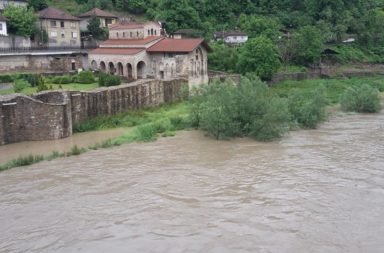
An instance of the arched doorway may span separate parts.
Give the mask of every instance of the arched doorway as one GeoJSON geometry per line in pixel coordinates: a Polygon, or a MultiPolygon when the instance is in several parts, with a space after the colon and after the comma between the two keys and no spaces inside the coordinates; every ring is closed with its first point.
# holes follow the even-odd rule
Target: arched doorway
{"type": "Polygon", "coordinates": [[[105,62],[101,61],[100,64],[100,69],[102,72],[106,72],[106,66],[105,62]]]}
{"type": "Polygon", "coordinates": [[[123,65],[120,61],[117,65],[117,74],[120,76],[124,76],[124,72],[123,65]]]}
{"type": "Polygon", "coordinates": [[[127,63],[127,76],[129,80],[132,80],[133,78],[133,72],[132,65],[129,63],[127,63]]]}
{"type": "Polygon", "coordinates": [[[137,79],[141,79],[146,78],[146,74],[145,71],[146,66],[145,62],[141,61],[137,64],[137,79]]]}
{"type": "Polygon", "coordinates": [[[108,65],[109,69],[108,69],[110,74],[112,74],[112,76],[115,72],[115,67],[113,63],[111,61],[108,65]]]}
{"type": "Polygon", "coordinates": [[[98,70],[97,69],[97,63],[94,59],[91,63],[91,69],[94,71],[98,70]]]}

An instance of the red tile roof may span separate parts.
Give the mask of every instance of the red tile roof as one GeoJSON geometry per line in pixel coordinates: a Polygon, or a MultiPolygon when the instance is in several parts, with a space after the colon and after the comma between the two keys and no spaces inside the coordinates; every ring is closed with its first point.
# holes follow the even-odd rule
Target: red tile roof
{"type": "Polygon", "coordinates": [[[101,45],[101,47],[106,46],[113,46],[111,45],[118,46],[122,46],[120,47],[129,46],[143,46],[149,43],[153,42],[157,40],[162,39],[162,37],[155,36],[151,36],[144,39],[110,39],[106,41],[104,41],[101,45]]]}
{"type": "Polygon", "coordinates": [[[90,50],[90,54],[101,54],[118,55],[135,55],[143,51],[145,49],[141,48],[98,48],[91,51],[90,50]]]}
{"type": "Polygon", "coordinates": [[[43,19],[47,19],[64,20],[68,20],[79,21],[80,19],[60,10],[51,7],[47,7],[39,12],[38,14],[39,18],[43,19]]]}
{"type": "Polygon", "coordinates": [[[208,45],[204,40],[205,39],[171,39],[167,38],[165,39],[164,39],[152,46],[147,49],[147,52],[153,53],[160,52],[172,52],[187,53],[191,52],[199,46],[202,45],[209,51],[211,51],[210,47],[208,45]]]}
{"type": "Polygon", "coordinates": [[[89,11],[79,15],[79,17],[89,17],[94,16],[94,15],[98,17],[111,18],[117,18],[117,16],[108,12],[101,10],[97,8],[94,8],[89,11]]]}

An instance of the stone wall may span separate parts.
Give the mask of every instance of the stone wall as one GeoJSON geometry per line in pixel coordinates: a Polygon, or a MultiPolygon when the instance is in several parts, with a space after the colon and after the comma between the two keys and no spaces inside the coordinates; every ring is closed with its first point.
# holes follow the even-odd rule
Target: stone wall
{"type": "Polygon", "coordinates": [[[75,64],[75,69],[88,67],[88,59],[81,55],[58,55],[54,56],[44,55],[10,55],[8,56],[4,55],[0,55],[0,72],[21,71],[35,71],[39,72],[50,71],[57,71],[64,72],[72,71],[72,62],[76,63],[75,64]],[[83,64],[85,61],[86,65],[83,64]]]}
{"type": "Polygon", "coordinates": [[[0,49],[19,48],[24,48],[31,47],[31,40],[28,38],[20,36],[14,36],[11,35],[7,36],[0,36],[0,49]]]}
{"type": "Polygon", "coordinates": [[[72,128],[71,107],[67,100],[68,95],[65,93],[61,93],[61,100],[65,103],[46,103],[30,97],[18,94],[7,96],[0,96],[0,145],[16,142],[24,141],[47,140],[57,139],[67,137],[72,134],[72,128]]]}
{"type": "Polygon", "coordinates": [[[82,92],[72,91],[68,92],[56,91],[49,91],[40,93],[30,97],[19,94],[4,96],[0,96],[0,145],[21,141],[48,140],[63,138],[67,137],[71,135],[73,125],[86,121],[98,116],[105,115],[112,115],[136,109],[158,106],[164,103],[170,103],[180,100],[179,92],[183,86],[188,84],[188,80],[177,80],[164,81],[156,80],[143,80],[135,83],[123,85],[115,87],[103,88],[88,92],[82,92]]]}

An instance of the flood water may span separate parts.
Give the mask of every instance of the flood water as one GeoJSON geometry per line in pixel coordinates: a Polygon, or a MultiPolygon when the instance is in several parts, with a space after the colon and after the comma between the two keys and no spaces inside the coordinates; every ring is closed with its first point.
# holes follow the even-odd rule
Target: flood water
{"type": "Polygon", "coordinates": [[[71,150],[75,145],[81,148],[85,148],[91,145],[102,142],[106,140],[118,137],[126,131],[122,128],[109,130],[96,131],[81,133],[77,133],[68,138],[56,140],[48,141],[34,141],[22,142],[5,145],[0,146],[0,164],[2,164],[17,158],[21,156],[25,156],[30,154],[35,155],[48,155],[55,151],[60,152],[67,152],[71,150]]]}
{"type": "Polygon", "coordinates": [[[93,151],[77,157],[64,158],[23,168],[16,168],[0,173],[0,252],[90,252],[162,252],[166,253],[191,252],[319,252],[378,253],[384,251],[384,113],[376,115],[346,115],[333,118],[317,130],[305,130],[293,132],[281,141],[265,144],[246,139],[219,142],[208,138],[199,132],[183,132],[172,138],[165,138],[153,143],[126,145],[110,149],[93,151]]]}

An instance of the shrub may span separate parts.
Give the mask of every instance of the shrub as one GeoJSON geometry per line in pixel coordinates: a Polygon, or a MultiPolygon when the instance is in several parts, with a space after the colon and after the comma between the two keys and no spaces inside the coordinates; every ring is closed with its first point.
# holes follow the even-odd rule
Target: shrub
{"type": "Polygon", "coordinates": [[[44,81],[43,77],[39,74],[28,74],[24,76],[24,79],[33,87],[39,86],[42,83],[44,83],[44,81]]]}
{"type": "Polygon", "coordinates": [[[252,76],[243,79],[238,87],[232,85],[228,83],[219,83],[217,82],[212,85],[203,87],[197,96],[192,99],[192,105],[191,120],[192,124],[204,130],[217,139],[223,139],[233,137],[249,136],[258,140],[267,141],[281,137],[285,132],[289,130],[290,118],[287,101],[271,93],[265,84],[260,81],[261,80],[252,76]]]}
{"type": "Polygon", "coordinates": [[[288,97],[289,110],[292,117],[292,121],[298,124],[302,127],[307,128],[311,128],[313,129],[317,127],[319,123],[323,122],[326,118],[325,107],[327,103],[326,96],[326,90],[324,86],[319,86],[315,91],[309,92],[295,90],[290,93],[288,97]]]}
{"type": "Polygon", "coordinates": [[[6,74],[4,75],[0,75],[0,83],[9,83],[13,82],[14,79],[12,75],[6,74]]]}
{"type": "Polygon", "coordinates": [[[136,140],[139,141],[148,142],[156,140],[157,130],[155,126],[151,124],[147,124],[145,125],[144,125],[137,127],[136,132],[136,140]]]}
{"type": "Polygon", "coordinates": [[[14,81],[13,86],[14,92],[18,93],[21,92],[29,85],[28,82],[22,79],[18,79],[14,81]]]}
{"type": "Polygon", "coordinates": [[[36,92],[41,92],[47,90],[52,89],[52,86],[48,87],[44,82],[42,83],[40,83],[37,87],[36,92]]]}
{"type": "Polygon", "coordinates": [[[380,104],[379,91],[376,89],[368,85],[362,85],[364,86],[354,88],[352,87],[347,88],[340,98],[341,108],[345,111],[352,111],[359,112],[374,113],[380,111],[381,107],[380,104]]]}
{"type": "Polygon", "coordinates": [[[103,73],[99,75],[99,81],[98,79],[99,86],[105,86],[107,87],[120,85],[121,84],[121,80],[120,77],[108,74],[105,74],[103,73]]]}
{"type": "Polygon", "coordinates": [[[95,79],[93,73],[90,71],[83,71],[78,74],[76,82],[82,84],[90,84],[95,82],[95,79]]]}
{"type": "Polygon", "coordinates": [[[66,76],[59,76],[53,77],[51,81],[53,82],[51,83],[58,84],[68,84],[72,82],[72,77],[70,76],[64,75],[66,76]]]}

